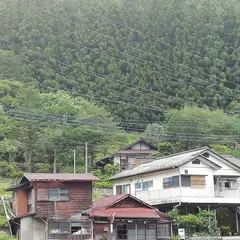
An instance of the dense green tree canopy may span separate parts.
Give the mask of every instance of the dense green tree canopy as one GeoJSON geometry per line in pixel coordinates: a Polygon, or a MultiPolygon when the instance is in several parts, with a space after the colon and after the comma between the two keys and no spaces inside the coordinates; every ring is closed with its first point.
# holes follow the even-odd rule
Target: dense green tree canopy
{"type": "Polygon", "coordinates": [[[203,0],[199,1],[187,0],[111,0],[70,0],[66,1],[52,0],[33,1],[27,0],[0,0],[0,49],[0,62],[8,61],[11,66],[11,71],[5,69],[3,63],[4,77],[27,82],[34,82],[44,93],[57,89],[63,89],[89,99],[94,99],[100,104],[106,107],[119,122],[124,126],[135,129],[144,127],[147,121],[162,120],[164,112],[169,108],[181,108],[184,104],[200,106],[208,106],[213,109],[220,108],[227,112],[232,101],[238,101],[240,83],[239,46],[240,6],[239,0],[203,0]]]}

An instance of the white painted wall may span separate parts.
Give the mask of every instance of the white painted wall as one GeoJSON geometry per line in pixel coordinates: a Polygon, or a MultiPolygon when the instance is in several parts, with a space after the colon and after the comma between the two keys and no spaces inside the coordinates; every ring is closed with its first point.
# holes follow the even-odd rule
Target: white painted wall
{"type": "Polygon", "coordinates": [[[138,143],[134,145],[130,148],[133,149],[150,149],[150,148],[147,144],[143,143],[138,143]]]}
{"type": "Polygon", "coordinates": [[[120,155],[119,154],[115,154],[114,157],[114,165],[120,165],[120,155]]]}
{"type": "Polygon", "coordinates": [[[130,177],[123,179],[116,180],[114,183],[114,194],[116,194],[116,185],[130,184],[131,194],[151,204],[159,204],[163,203],[172,202],[184,201],[184,198],[186,201],[199,202],[214,202],[218,203],[223,202],[227,203],[233,202],[240,203],[240,192],[239,185],[237,190],[231,190],[229,189],[221,191],[220,195],[217,196],[214,184],[214,177],[219,176],[233,176],[237,177],[240,176],[240,172],[237,171],[226,164],[216,157],[210,156],[209,159],[213,162],[222,167],[220,170],[213,169],[207,164],[201,161],[200,164],[192,164],[192,161],[185,164],[178,169],[174,169],[158,172],[135,176],[130,177]],[[202,188],[192,187],[179,187],[175,188],[163,189],[163,178],[179,175],[179,172],[181,175],[204,175],[205,177],[205,181],[206,185],[202,188]],[[150,181],[153,180],[153,187],[148,190],[135,191],[135,183],[143,181],[150,181]],[[186,174],[185,172],[186,169],[189,172],[186,174]]]}

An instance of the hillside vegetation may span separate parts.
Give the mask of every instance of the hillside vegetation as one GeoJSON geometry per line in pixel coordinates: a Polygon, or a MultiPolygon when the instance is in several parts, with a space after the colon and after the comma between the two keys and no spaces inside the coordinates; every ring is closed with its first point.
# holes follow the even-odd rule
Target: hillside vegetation
{"type": "Polygon", "coordinates": [[[175,108],[179,109],[184,105],[208,106],[212,109],[220,108],[229,113],[239,113],[239,96],[240,74],[239,70],[240,2],[236,0],[202,0],[198,1],[192,0],[101,0],[69,0],[65,1],[55,0],[17,0],[0,0],[0,48],[4,51],[0,51],[0,74],[2,78],[13,79],[37,86],[41,92],[49,92],[58,89],[63,89],[87,99],[93,99],[102,106],[104,106],[121,125],[136,131],[140,128],[144,128],[147,122],[162,120],[166,111],[170,108],[175,108]]]}

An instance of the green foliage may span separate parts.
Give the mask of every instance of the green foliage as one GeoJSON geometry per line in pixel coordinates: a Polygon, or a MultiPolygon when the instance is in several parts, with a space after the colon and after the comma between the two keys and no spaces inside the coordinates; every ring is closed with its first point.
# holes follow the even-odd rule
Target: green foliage
{"type": "Polygon", "coordinates": [[[171,210],[168,214],[172,219],[173,228],[173,232],[176,236],[178,232],[178,228],[184,228],[186,229],[186,233],[189,237],[193,235],[193,233],[198,235],[202,234],[209,235],[213,236],[216,235],[217,229],[217,221],[216,223],[214,212],[205,210],[203,210],[199,208],[197,214],[194,214],[180,215],[179,211],[176,209],[171,210]]]}
{"type": "Polygon", "coordinates": [[[102,197],[102,194],[100,193],[98,188],[94,188],[93,191],[93,198],[92,196],[93,202],[97,200],[102,197]]]}
{"type": "Polygon", "coordinates": [[[185,107],[179,110],[173,109],[169,110],[165,116],[165,120],[160,124],[155,126],[151,125],[147,128],[144,134],[151,140],[155,140],[158,134],[158,141],[163,142],[167,141],[173,143],[172,151],[176,152],[180,149],[185,150],[196,147],[200,147],[206,145],[210,145],[215,142],[219,142],[223,145],[229,146],[236,142],[240,141],[240,126],[238,117],[234,115],[231,116],[224,114],[224,112],[220,110],[213,111],[213,110],[195,107],[185,107]],[[154,136],[151,138],[151,133],[154,136]]]}
{"type": "Polygon", "coordinates": [[[0,232],[0,239],[3,240],[17,240],[17,239],[13,237],[9,237],[6,233],[2,232],[0,232]]]}
{"type": "Polygon", "coordinates": [[[125,128],[144,128],[144,121],[158,121],[163,119],[164,112],[170,108],[179,108],[185,104],[226,109],[231,102],[236,100],[239,94],[238,86],[240,77],[239,64],[238,42],[240,19],[240,5],[238,0],[227,1],[219,0],[186,1],[144,0],[122,1],[117,0],[61,1],[55,0],[33,1],[27,0],[11,1],[1,0],[0,18],[1,36],[12,43],[1,41],[0,64],[0,77],[36,84],[42,91],[47,92],[58,89],[66,90],[89,99],[94,99],[106,108],[125,128]]]}
{"type": "Polygon", "coordinates": [[[94,183],[94,187],[97,188],[112,188],[113,186],[112,181],[111,183],[108,179],[112,176],[119,172],[120,170],[120,166],[118,165],[114,165],[108,164],[104,167],[104,171],[103,173],[100,169],[92,171],[92,172],[95,176],[99,177],[101,181],[97,182],[94,183]]]}
{"type": "Polygon", "coordinates": [[[163,142],[158,144],[158,148],[159,154],[163,156],[168,155],[174,153],[174,147],[172,143],[168,142],[163,142]]]}
{"type": "MultiPolygon", "coordinates": [[[[68,172],[73,172],[73,149],[76,149],[77,155],[77,167],[79,167],[79,172],[83,172],[82,166],[84,166],[84,153],[81,148],[88,142],[88,151],[90,170],[98,152],[105,153],[114,148],[118,149],[124,142],[128,142],[124,132],[118,131],[118,129],[107,112],[93,103],[78,97],[72,97],[68,93],[61,91],[54,93],[40,93],[35,87],[18,87],[12,96],[15,103],[11,105],[11,108],[0,109],[0,116],[6,117],[6,121],[0,122],[2,138],[0,140],[0,149],[1,157],[0,176],[4,177],[15,178],[21,175],[22,171],[49,172],[53,172],[53,163],[56,162],[57,167],[57,171],[68,172]],[[109,129],[111,131],[109,136],[108,134],[109,129]]],[[[12,86],[12,82],[5,82],[5,85],[10,87],[2,94],[7,95],[12,86]]],[[[108,174],[114,173],[115,169],[110,166],[107,170],[108,174]]]]}

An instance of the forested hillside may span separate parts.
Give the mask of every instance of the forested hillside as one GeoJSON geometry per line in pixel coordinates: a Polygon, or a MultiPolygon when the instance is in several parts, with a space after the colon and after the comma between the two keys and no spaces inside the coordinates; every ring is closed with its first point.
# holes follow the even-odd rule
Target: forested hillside
{"type": "Polygon", "coordinates": [[[185,105],[207,106],[211,109],[220,108],[229,113],[239,111],[239,97],[240,75],[239,69],[240,5],[239,0],[202,0],[198,1],[192,0],[100,0],[69,0],[65,1],[55,0],[0,0],[0,62],[0,76],[4,79],[12,79],[37,86],[40,92],[50,92],[60,89],[89,100],[93,99],[101,105],[105,107],[120,124],[133,130],[144,127],[146,122],[152,122],[163,119],[165,112],[170,108],[180,108],[185,105]]]}

